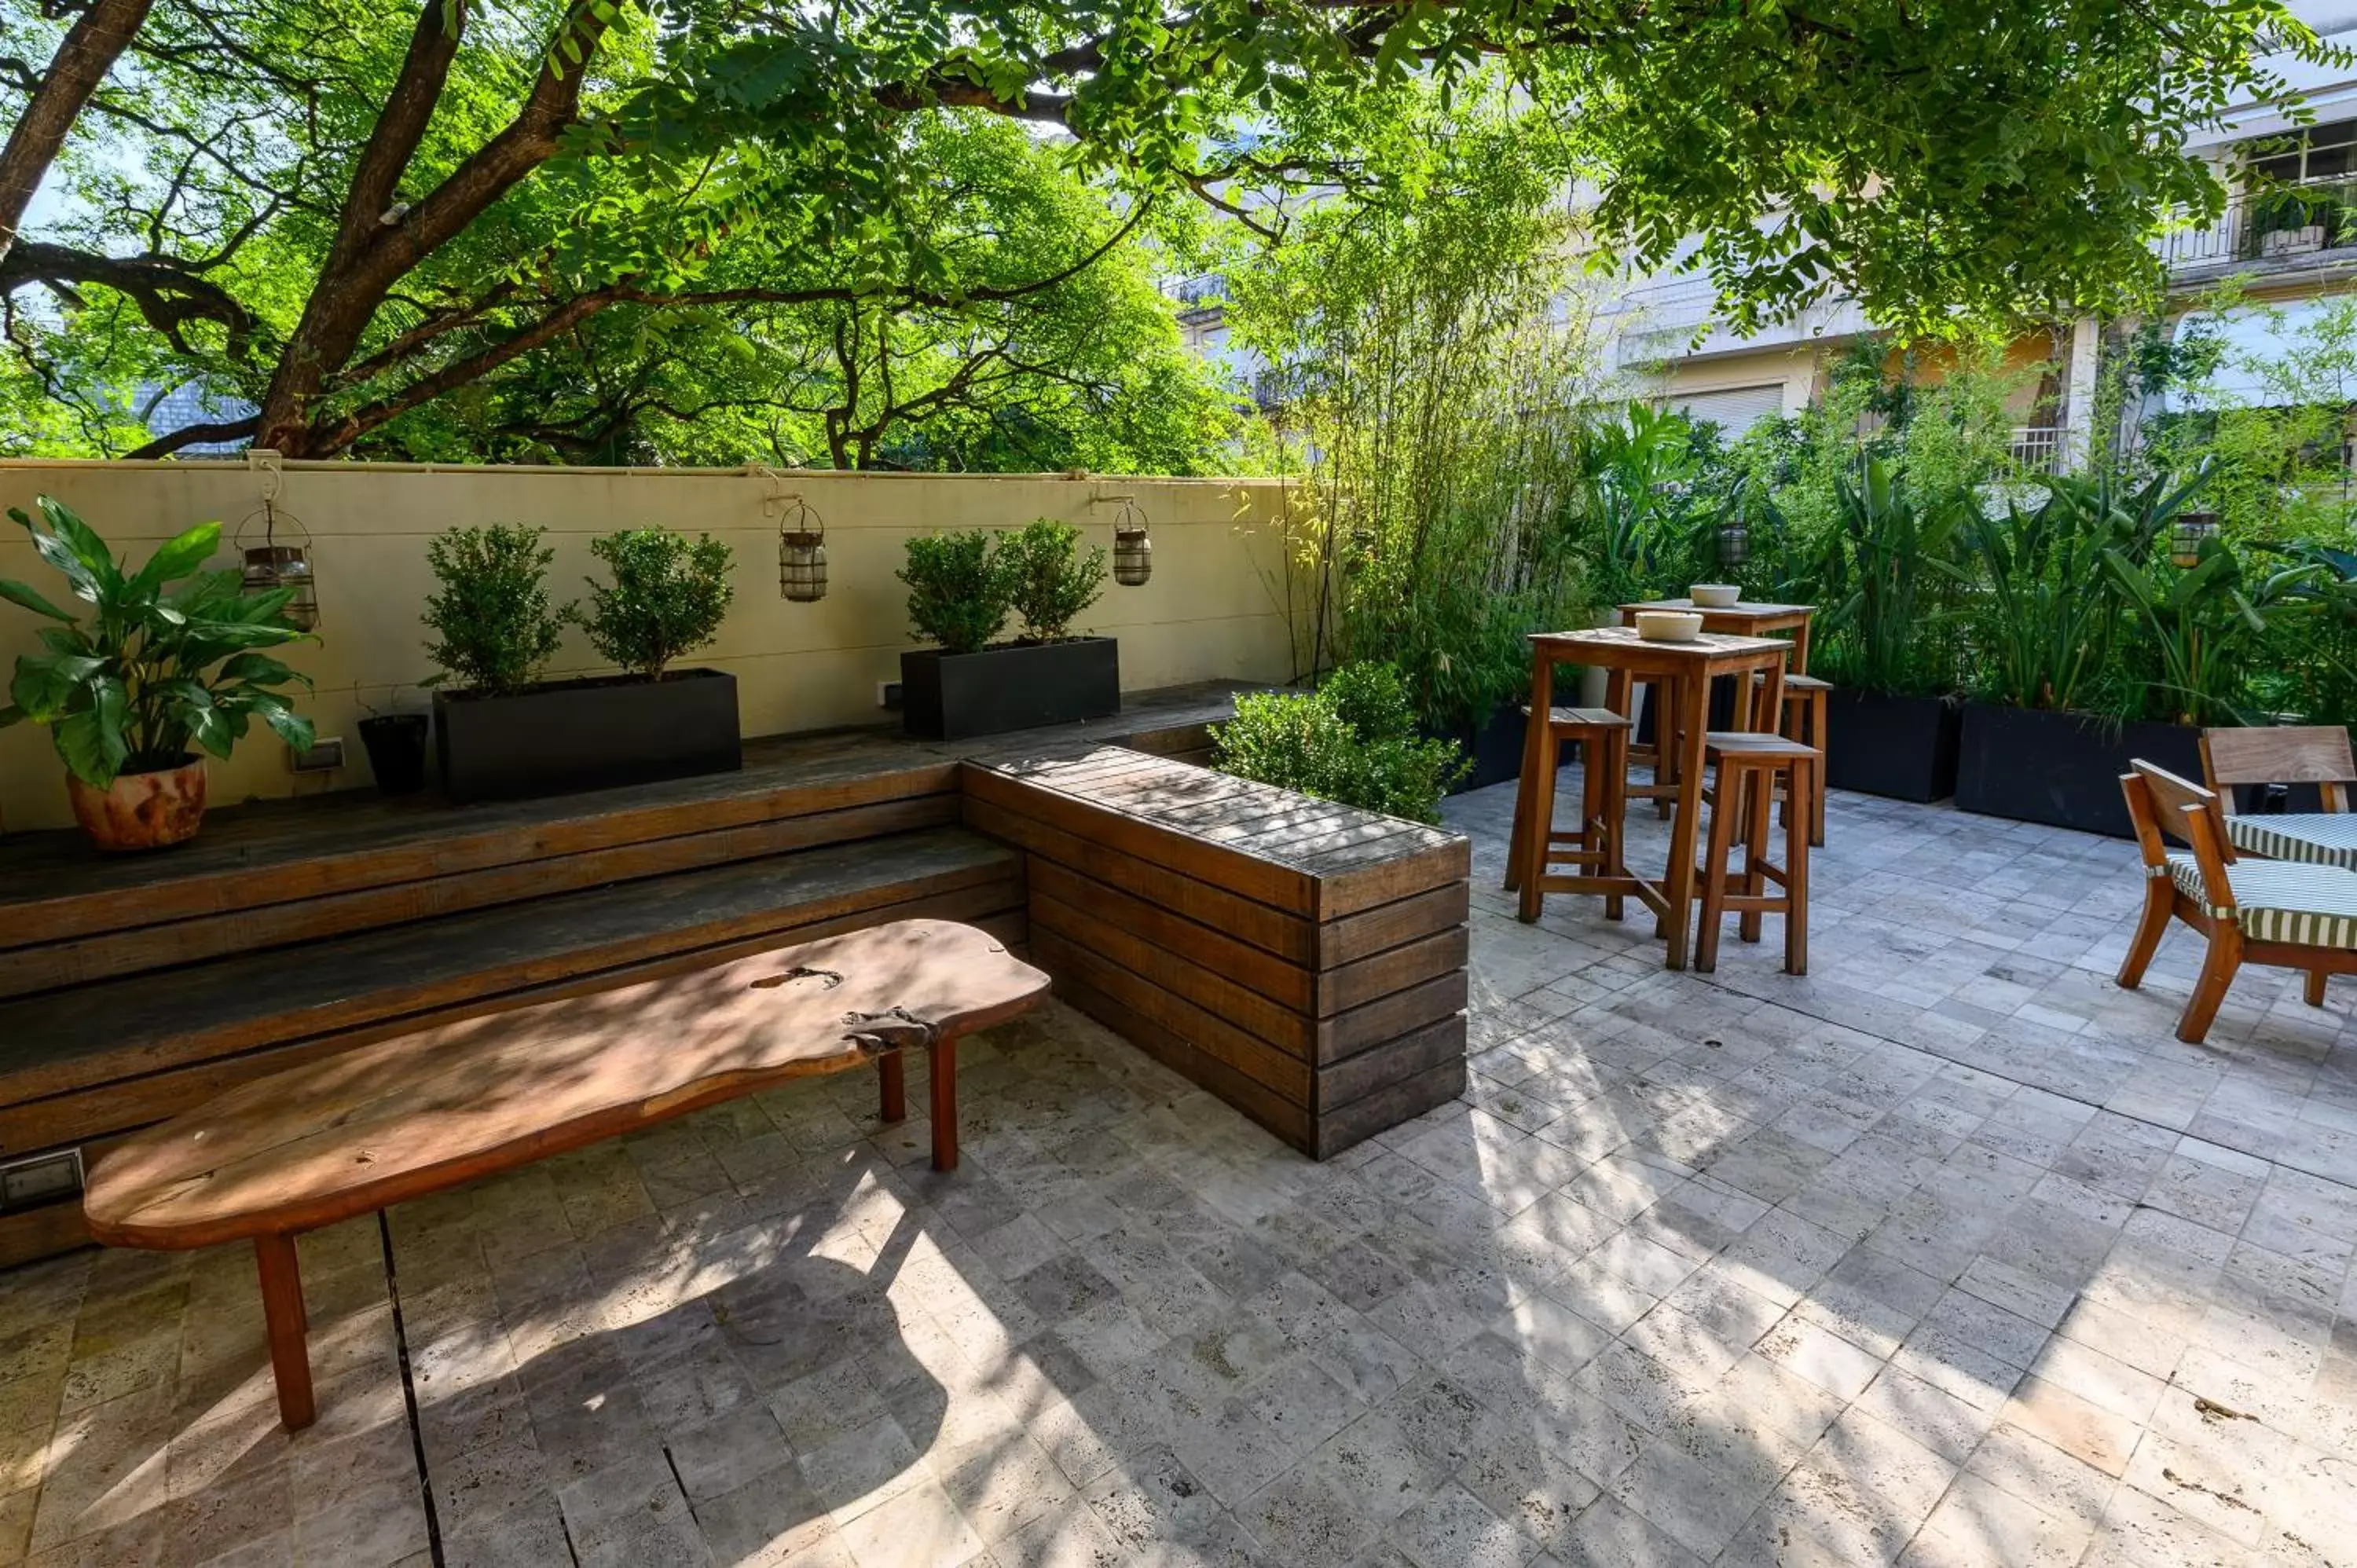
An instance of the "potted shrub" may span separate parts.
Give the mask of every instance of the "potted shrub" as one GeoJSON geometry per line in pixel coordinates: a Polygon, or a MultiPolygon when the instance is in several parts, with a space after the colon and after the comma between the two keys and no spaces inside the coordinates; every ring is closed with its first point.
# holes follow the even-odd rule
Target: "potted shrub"
{"type": "Polygon", "coordinates": [[[592,607],[552,607],[543,581],[551,556],[537,529],[495,525],[450,531],[433,541],[428,558],[442,588],[429,599],[425,623],[440,635],[427,653],[457,688],[436,691],[434,722],[440,787],[454,800],[509,798],[733,769],[742,765],[734,676],[707,669],[671,670],[672,660],[713,640],[731,597],[728,547],[651,527],[599,537],[590,548],[611,573],[611,585],[590,584],[592,607]],[[601,655],[623,668],[621,675],[537,682],[567,619],[580,623],[601,655]]]}
{"type": "Polygon", "coordinates": [[[1943,800],[1955,788],[1959,719],[1956,703],[1940,691],[1945,671],[1936,651],[1943,628],[1937,598],[1939,570],[1959,522],[1970,511],[1970,492],[1921,501],[1878,459],[1868,459],[1858,484],[1842,480],[1835,489],[1840,529],[1826,570],[1839,598],[1824,621],[1823,651],[1813,671],[1835,683],[1827,700],[1826,783],[1833,788],[1917,801],[1943,800]]]}
{"type": "Polygon", "coordinates": [[[904,725],[911,736],[950,739],[1108,716],[1120,710],[1117,639],[1070,634],[1071,623],[1099,596],[1105,574],[1104,551],[1079,552],[1077,529],[1044,517],[1017,531],[995,537],[981,530],[909,539],[900,579],[909,585],[909,615],[916,632],[939,645],[901,654],[904,725]],[[1005,643],[991,643],[1012,612],[1022,616],[1024,636],[1005,643]]]}
{"type": "Polygon", "coordinates": [[[226,758],[257,716],[291,746],[308,748],[314,731],[288,704],[283,690],[310,681],[260,650],[303,636],[284,614],[291,589],[245,596],[239,570],[200,571],[219,547],[221,524],[204,523],[164,543],[136,572],[113,559],[103,541],[71,510],[48,496],[37,500],[47,532],[18,508],[8,514],[27,529],[38,555],[65,577],[74,596],[92,607],[87,623],[20,582],[0,581],[0,596],[58,624],[41,629],[46,653],[19,656],[0,727],[26,721],[48,726],[67,774],[75,817],[99,848],[145,850],[186,841],[199,829],[206,800],[205,752],[226,758]]]}

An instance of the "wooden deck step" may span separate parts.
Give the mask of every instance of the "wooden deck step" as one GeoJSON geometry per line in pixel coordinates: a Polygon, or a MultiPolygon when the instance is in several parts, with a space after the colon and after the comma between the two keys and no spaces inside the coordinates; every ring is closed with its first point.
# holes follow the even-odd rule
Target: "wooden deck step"
{"type": "Polygon", "coordinates": [[[0,1037],[10,1044],[0,1071],[0,1156],[112,1135],[182,1111],[237,1082],[361,1043],[438,1022],[605,987],[794,940],[917,915],[976,921],[1019,940],[1022,897],[1018,858],[978,836],[952,827],[753,859],[237,956],[0,1003],[0,1037]]]}

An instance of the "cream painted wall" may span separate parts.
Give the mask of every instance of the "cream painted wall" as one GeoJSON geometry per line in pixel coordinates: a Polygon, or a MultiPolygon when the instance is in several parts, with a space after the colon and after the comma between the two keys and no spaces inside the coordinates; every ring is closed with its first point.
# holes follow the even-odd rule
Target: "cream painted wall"
{"type": "MultiPolygon", "coordinates": [[[[717,643],[694,660],[737,674],[743,729],[748,736],[882,720],[876,683],[898,676],[898,653],[911,645],[897,570],[909,535],[974,526],[1011,527],[1042,515],[1078,524],[1087,542],[1110,546],[1114,496],[1134,495],[1150,521],[1156,569],[1144,587],[1108,586],[1079,628],[1120,638],[1123,685],[1131,691],[1204,679],[1285,680],[1290,644],[1280,607],[1282,487],[1271,481],[781,472],[778,483],[737,470],[582,469],[288,464],[279,499],[312,533],[321,618],[317,639],[285,655],[318,682],[306,707],[323,735],[345,737],[348,765],[337,774],[293,776],[277,740],[258,729],[228,762],[212,762],[213,803],[366,784],[370,775],[354,723],[370,709],[425,706],[415,682],[429,674],[419,617],[433,581],[425,561],[428,538],[448,526],[499,521],[544,526],[556,553],[549,582],[558,601],[580,596],[595,534],[652,523],[715,535],[735,549],[736,598],[717,643]],[[772,489],[802,495],[825,523],[832,591],[817,605],[783,602],[776,585],[776,523],[763,512],[772,489]]],[[[173,532],[218,519],[231,533],[260,504],[265,475],[239,462],[84,463],[0,461],[0,506],[30,508],[37,494],[56,495],[135,562],[173,532]]],[[[62,777],[46,731],[24,725],[0,732],[0,827],[10,831],[70,823],[62,777]]],[[[0,534],[0,573],[64,600],[62,585],[12,522],[0,534]]],[[[0,671],[36,645],[37,617],[0,601],[0,671]]],[[[600,670],[578,629],[569,629],[552,677],[600,670]]]]}

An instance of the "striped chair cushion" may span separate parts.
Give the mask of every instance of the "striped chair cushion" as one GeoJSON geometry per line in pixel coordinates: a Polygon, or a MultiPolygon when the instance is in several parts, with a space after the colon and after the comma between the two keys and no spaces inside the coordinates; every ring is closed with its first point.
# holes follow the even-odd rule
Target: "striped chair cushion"
{"type": "MultiPolygon", "coordinates": [[[[2235,920],[2248,940],[2357,950],[2357,874],[2337,867],[2255,859],[2238,861],[2227,870],[2235,901],[2235,920]]],[[[2169,854],[2169,872],[2176,886],[2214,917],[2223,912],[2206,903],[2198,865],[2190,852],[2173,851],[2169,854]]]]}
{"type": "Polygon", "coordinates": [[[2357,812],[2322,812],[2226,817],[2227,838],[2238,853],[2260,855],[2277,860],[2334,865],[2357,872],[2357,812]]]}

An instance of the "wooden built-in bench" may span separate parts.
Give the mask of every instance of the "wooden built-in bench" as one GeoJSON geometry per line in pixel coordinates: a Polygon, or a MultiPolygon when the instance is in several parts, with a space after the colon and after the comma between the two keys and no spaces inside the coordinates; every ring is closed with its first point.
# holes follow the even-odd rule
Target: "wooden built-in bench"
{"type": "MultiPolygon", "coordinates": [[[[1116,721],[950,746],[865,730],[748,741],[744,771],[556,798],[459,808],[360,791],[217,810],[196,843],[156,856],[102,859],[70,831],[0,838],[0,1158],[98,1156],[127,1135],[249,1080],[421,1028],[695,968],[786,943],[920,916],[968,922],[1045,962],[1074,1001],[1310,1153],[1323,1155],[1454,1093],[1461,1076],[1465,846],[1452,835],[1227,779],[1192,765],[1233,703],[1228,689],[1136,695],[1116,721]],[[1081,767],[1094,749],[1113,772],[1081,767]]],[[[82,1243],[81,1207],[69,1199],[0,1214],[0,1265],[82,1243]]]]}
{"type": "Polygon", "coordinates": [[[1031,950],[1069,1000],[1314,1157],[1322,1158],[1458,1095],[1465,1082],[1469,845],[1463,836],[1122,748],[1103,746],[968,762],[963,784],[968,826],[1025,850],[1031,950]]]}

